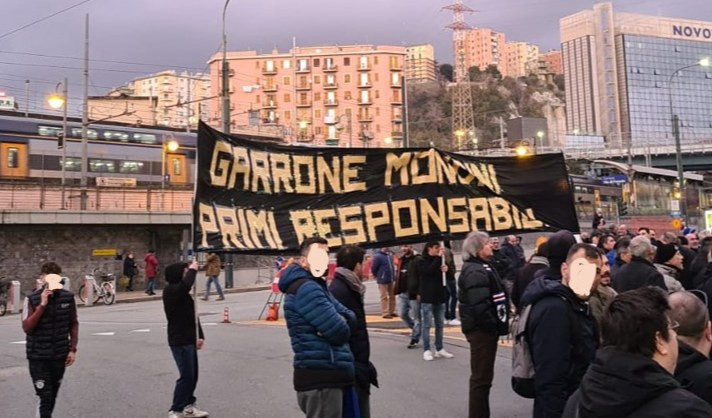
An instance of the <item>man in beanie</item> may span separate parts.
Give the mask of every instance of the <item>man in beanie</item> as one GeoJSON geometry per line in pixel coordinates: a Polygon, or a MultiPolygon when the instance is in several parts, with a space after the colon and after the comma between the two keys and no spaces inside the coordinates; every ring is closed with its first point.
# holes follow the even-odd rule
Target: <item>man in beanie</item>
{"type": "Polygon", "coordinates": [[[657,247],[654,266],[663,276],[667,288],[669,293],[677,292],[683,290],[683,287],[680,282],[680,279],[683,267],[683,257],[677,245],[671,243],[669,244],[662,244],[657,247]]]}
{"type": "Polygon", "coordinates": [[[173,397],[173,403],[169,412],[169,418],[207,417],[209,413],[199,410],[195,405],[196,399],[194,395],[198,379],[198,360],[197,351],[203,347],[204,337],[202,328],[196,320],[194,301],[190,294],[191,289],[194,283],[199,265],[196,260],[189,265],[185,263],[175,263],[166,267],[165,274],[167,285],[163,292],[162,298],[167,321],[168,342],[180,374],[175,386],[173,397]]]}
{"type": "Polygon", "coordinates": [[[631,240],[629,248],[632,255],[631,261],[620,268],[613,281],[613,288],[619,293],[647,286],[656,286],[666,291],[668,290],[662,275],[653,265],[654,251],[650,241],[647,237],[639,235],[631,240]]]}

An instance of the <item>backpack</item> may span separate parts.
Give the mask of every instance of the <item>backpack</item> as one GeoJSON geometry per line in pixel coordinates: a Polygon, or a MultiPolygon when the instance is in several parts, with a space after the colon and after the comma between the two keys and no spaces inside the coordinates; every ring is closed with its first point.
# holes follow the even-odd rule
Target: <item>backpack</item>
{"type": "Polygon", "coordinates": [[[512,356],[512,371],[511,384],[514,392],[523,397],[531,399],[535,398],[535,389],[534,384],[535,370],[529,345],[526,339],[527,325],[530,313],[533,305],[527,305],[520,314],[515,317],[511,326],[512,333],[514,338],[512,356]]]}

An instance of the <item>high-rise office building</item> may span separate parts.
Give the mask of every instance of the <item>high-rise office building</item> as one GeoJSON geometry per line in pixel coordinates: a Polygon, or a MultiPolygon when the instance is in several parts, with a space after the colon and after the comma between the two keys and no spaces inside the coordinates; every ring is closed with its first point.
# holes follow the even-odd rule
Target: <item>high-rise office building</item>
{"type": "MultiPolygon", "coordinates": [[[[343,46],[297,47],[287,52],[258,53],[254,51],[228,51],[231,118],[232,130],[244,127],[268,127],[281,129],[286,139],[318,145],[351,146],[357,147],[368,146],[397,145],[402,136],[403,128],[402,118],[403,108],[402,81],[406,51],[404,47],[394,46],[353,45],[343,46]],[[351,122],[351,133],[348,124],[349,118],[351,122]]],[[[219,96],[221,85],[221,67],[222,53],[217,53],[210,60],[212,87],[212,96],[219,96]]],[[[216,97],[213,101],[211,125],[221,129],[221,103],[216,97]]]]}
{"type": "Polygon", "coordinates": [[[604,134],[608,145],[613,147],[669,145],[673,144],[672,114],[679,116],[682,142],[712,141],[712,69],[704,66],[712,55],[712,22],[614,12],[612,3],[600,3],[589,9],[561,19],[561,38],[566,88],[567,110],[567,131],[574,133],[604,134]]]}

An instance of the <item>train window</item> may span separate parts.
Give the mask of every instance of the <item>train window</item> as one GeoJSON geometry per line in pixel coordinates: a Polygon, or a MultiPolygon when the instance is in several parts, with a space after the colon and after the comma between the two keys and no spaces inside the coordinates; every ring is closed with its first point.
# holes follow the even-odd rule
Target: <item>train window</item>
{"type": "MultiPolygon", "coordinates": [[[[99,136],[97,131],[93,129],[87,129],[87,138],[90,139],[98,139],[99,136]]],[[[82,129],[80,128],[72,128],[71,133],[72,131],[72,137],[79,138],[81,138],[82,134],[82,129]]]]}
{"type": "Polygon", "coordinates": [[[95,172],[115,172],[115,162],[110,160],[106,160],[92,159],[89,163],[90,167],[90,171],[95,172]]]}
{"type": "Polygon", "coordinates": [[[56,136],[63,131],[61,127],[39,125],[38,128],[38,134],[42,136],[56,136]]]}
{"type": "Polygon", "coordinates": [[[125,132],[115,131],[104,131],[103,134],[104,139],[113,140],[117,140],[125,142],[129,140],[129,134],[125,132]]]}
{"type": "Polygon", "coordinates": [[[19,166],[19,149],[14,147],[9,147],[7,150],[7,168],[18,168],[19,166]]]}
{"type": "Polygon", "coordinates": [[[120,165],[120,169],[119,169],[121,173],[138,173],[142,171],[144,164],[143,162],[133,161],[122,161],[120,165]]]}
{"type": "Polygon", "coordinates": [[[156,135],[152,134],[139,133],[135,133],[134,132],[133,137],[134,142],[144,143],[147,144],[154,144],[158,143],[156,135]]]}
{"type": "Polygon", "coordinates": [[[63,163],[64,165],[65,171],[74,171],[78,172],[81,171],[81,159],[79,158],[73,158],[67,158],[65,162],[63,162],[60,158],[60,167],[63,163]]]}
{"type": "Polygon", "coordinates": [[[181,159],[177,158],[173,158],[172,161],[173,170],[173,174],[176,176],[180,176],[182,171],[181,163],[181,159]]]}

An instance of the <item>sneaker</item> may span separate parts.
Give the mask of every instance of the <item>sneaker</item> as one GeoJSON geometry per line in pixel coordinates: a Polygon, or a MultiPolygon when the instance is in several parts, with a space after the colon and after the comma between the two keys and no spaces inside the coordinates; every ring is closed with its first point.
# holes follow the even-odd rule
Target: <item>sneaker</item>
{"type": "Polygon", "coordinates": [[[411,340],[407,347],[408,349],[412,349],[417,347],[418,343],[418,341],[414,339],[411,339],[411,340]]]}
{"type": "Polygon", "coordinates": [[[183,418],[184,416],[181,412],[171,411],[169,411],[168,418],[183,418]]]}
{"type": "Polygon", "coordinates": [[[436,351],[435,356],[437,358],[441,358],[450,359],[454,357],[454,355],[448,352],[444,349],[443,349],[436,351]]]}
{"type": "Polygon", "coordinates": [[[189,405],[183,409],[182,417],[187,418],[200,418],[207,417],[209,416],[208,412],[200,410],[194,405],[189,405]]]}
{"type": "Polygon", "coordinates": [[[449,325],[455,326],[459,326],[461,325],[461,321],[457,319],[453,319],[449,321],[449,325]]]}
{"type": "Polygon", "coordinates": [[[225,297],[219,297],[218,296],[217,301],[224,301],[225,299],[225,297]]]}
{"type": "Polygon", "coordinates": [[[446,319],[444,322],[444,325],[451,325],[451,321],[446,319]]]}
{"type": "Polygon", "coordinates": [[[426,350],[423,354],[423,359],[426,361],[433,361],[434,359],[432,352],[430,350],[426,350]]]}
{"type": "Polygon", "coordinates": [[[201,300],[206,301],[210,300],[207,298],[209,297],[202,297],[201,300]]]}

